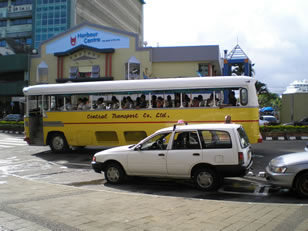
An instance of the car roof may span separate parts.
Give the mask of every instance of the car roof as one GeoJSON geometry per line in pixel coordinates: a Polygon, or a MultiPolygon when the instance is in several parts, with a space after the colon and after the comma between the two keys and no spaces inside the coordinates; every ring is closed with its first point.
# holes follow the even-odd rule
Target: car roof
{"type": "MultiPolygon", "coordinates": [[[[230,129],[234,128],[236,129],[240,127],[242,125],[236,124],[232,124],[234,123],[229,124],[219,123],[210,123],[208,124],[202,124],[184,125],[176,125],[176,131],[195,130],[208,129],[213,130],[217,130],[230,129]]],[[[174,127],[169,127],[158,130],[154,133],[156,133],[160,132],[173,131],[174,127]]]]}

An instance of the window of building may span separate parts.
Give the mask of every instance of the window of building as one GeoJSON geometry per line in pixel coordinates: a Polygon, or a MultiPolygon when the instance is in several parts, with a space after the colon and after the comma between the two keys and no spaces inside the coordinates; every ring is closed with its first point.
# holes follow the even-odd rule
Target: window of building
{"type": "Polygon", "coordinates": [[[11,26],[16,25],[21,25],[32,24],[32,18],[26,18],[22,19],[12,19],[10,24],[11,26]]]}
{"type": "Polygon", "coordinates": [[[0,47],[6,47],[6,41],[4,40],[0,40],[0,47]]]}
{"type": "Polygon", "coordinates": [[[92,73],[91,77],[96,78],[100,77],[100,67],[101,66],[96,65],[92,66],[92,73]]]}
{"type": "Polygon", "coordinates": [[[0,8],[3,8],[8,6],[8,1],[4,1],[2,2],[1,0],[0,4],[0,8]]]}
{"type": "Polygon", "coordinates": [[[198,74],[201,76],[209,76],[209,71],[208,64],[204,63],[200,63],[199,65],[198,74]]]}
{"type": "Polygon", "coordinates": [[[70,67],[70,71],[69,74],[70,76],[68,77],[72,78],[76,78],[77,76],[78,71],[78,67],[76,66],[72,66],[74,67],[70,67]]]}
{"type": "Polygon", "coordinates": [[[21,5],[32,4],[32,0],[11,0],[11,5],[16,6],[21,5]]]}
{"type": "Polygon", "coordinates": [[[1,20],[0,23],[0,27],[6,27],[7,25],[7,21],[5,20],[1,20]]]}
{"type": "Polygon", "coordinates": [[[37,71],[37,82],[40,83],[48,83],[48,66],[43,60],[39,65],[37,71]]]}

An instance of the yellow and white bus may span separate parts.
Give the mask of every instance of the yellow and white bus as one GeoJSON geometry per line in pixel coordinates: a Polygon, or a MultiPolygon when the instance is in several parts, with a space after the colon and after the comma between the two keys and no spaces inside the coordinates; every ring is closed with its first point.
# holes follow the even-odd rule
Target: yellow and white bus
{"type": "Polygon", "coordinates": [[[232,77],[212,77],[202,78],[198,77],[134,80],[71,83],[35,85],[23,89],[26,99],[25,132],[25,140],[31,145],[49,145],[54,152],[64,152],[70,147],[99,146],[115,146],[135,143],[146,137],[161,128],[171,126],[181,119],[190,124],[203,123],[223,123],[226,115],[230,115],[233,123],[239,123],[245,128],[251,143],[257,143],[260,137],[259,132],[259,117],[258,102],[255,87],[255,79],[250,77],[232,77]]]}

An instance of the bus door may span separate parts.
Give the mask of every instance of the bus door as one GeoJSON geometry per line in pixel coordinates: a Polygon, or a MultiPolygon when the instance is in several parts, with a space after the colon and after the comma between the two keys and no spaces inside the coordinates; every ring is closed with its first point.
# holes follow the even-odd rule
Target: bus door
{"type": "Polygon", "coordinates": [[[42,100],[46,97],[40,96],[30,96],[28,97],[27,98],[27,114],[28,122],[26,122],[26,126],[28,126],[29,132],[27,135],[29,139],[29,144],[34,145],[44,145],[43,124],[44,104],[45,103],[47,107],[46,101],[42,100]]]}

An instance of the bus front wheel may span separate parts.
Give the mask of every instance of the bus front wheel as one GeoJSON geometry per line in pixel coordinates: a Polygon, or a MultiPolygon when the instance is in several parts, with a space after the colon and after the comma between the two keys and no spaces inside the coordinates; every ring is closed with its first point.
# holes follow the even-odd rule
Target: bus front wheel
{"type": "Polygon", "coordinates": [[[66,140],[65,136],[61,133],[53,133],[50,138],[49,141],[49,145],[51,149],[54,153],[60,153],[65,152],[67,151],[69,147],[66,140]]]}

